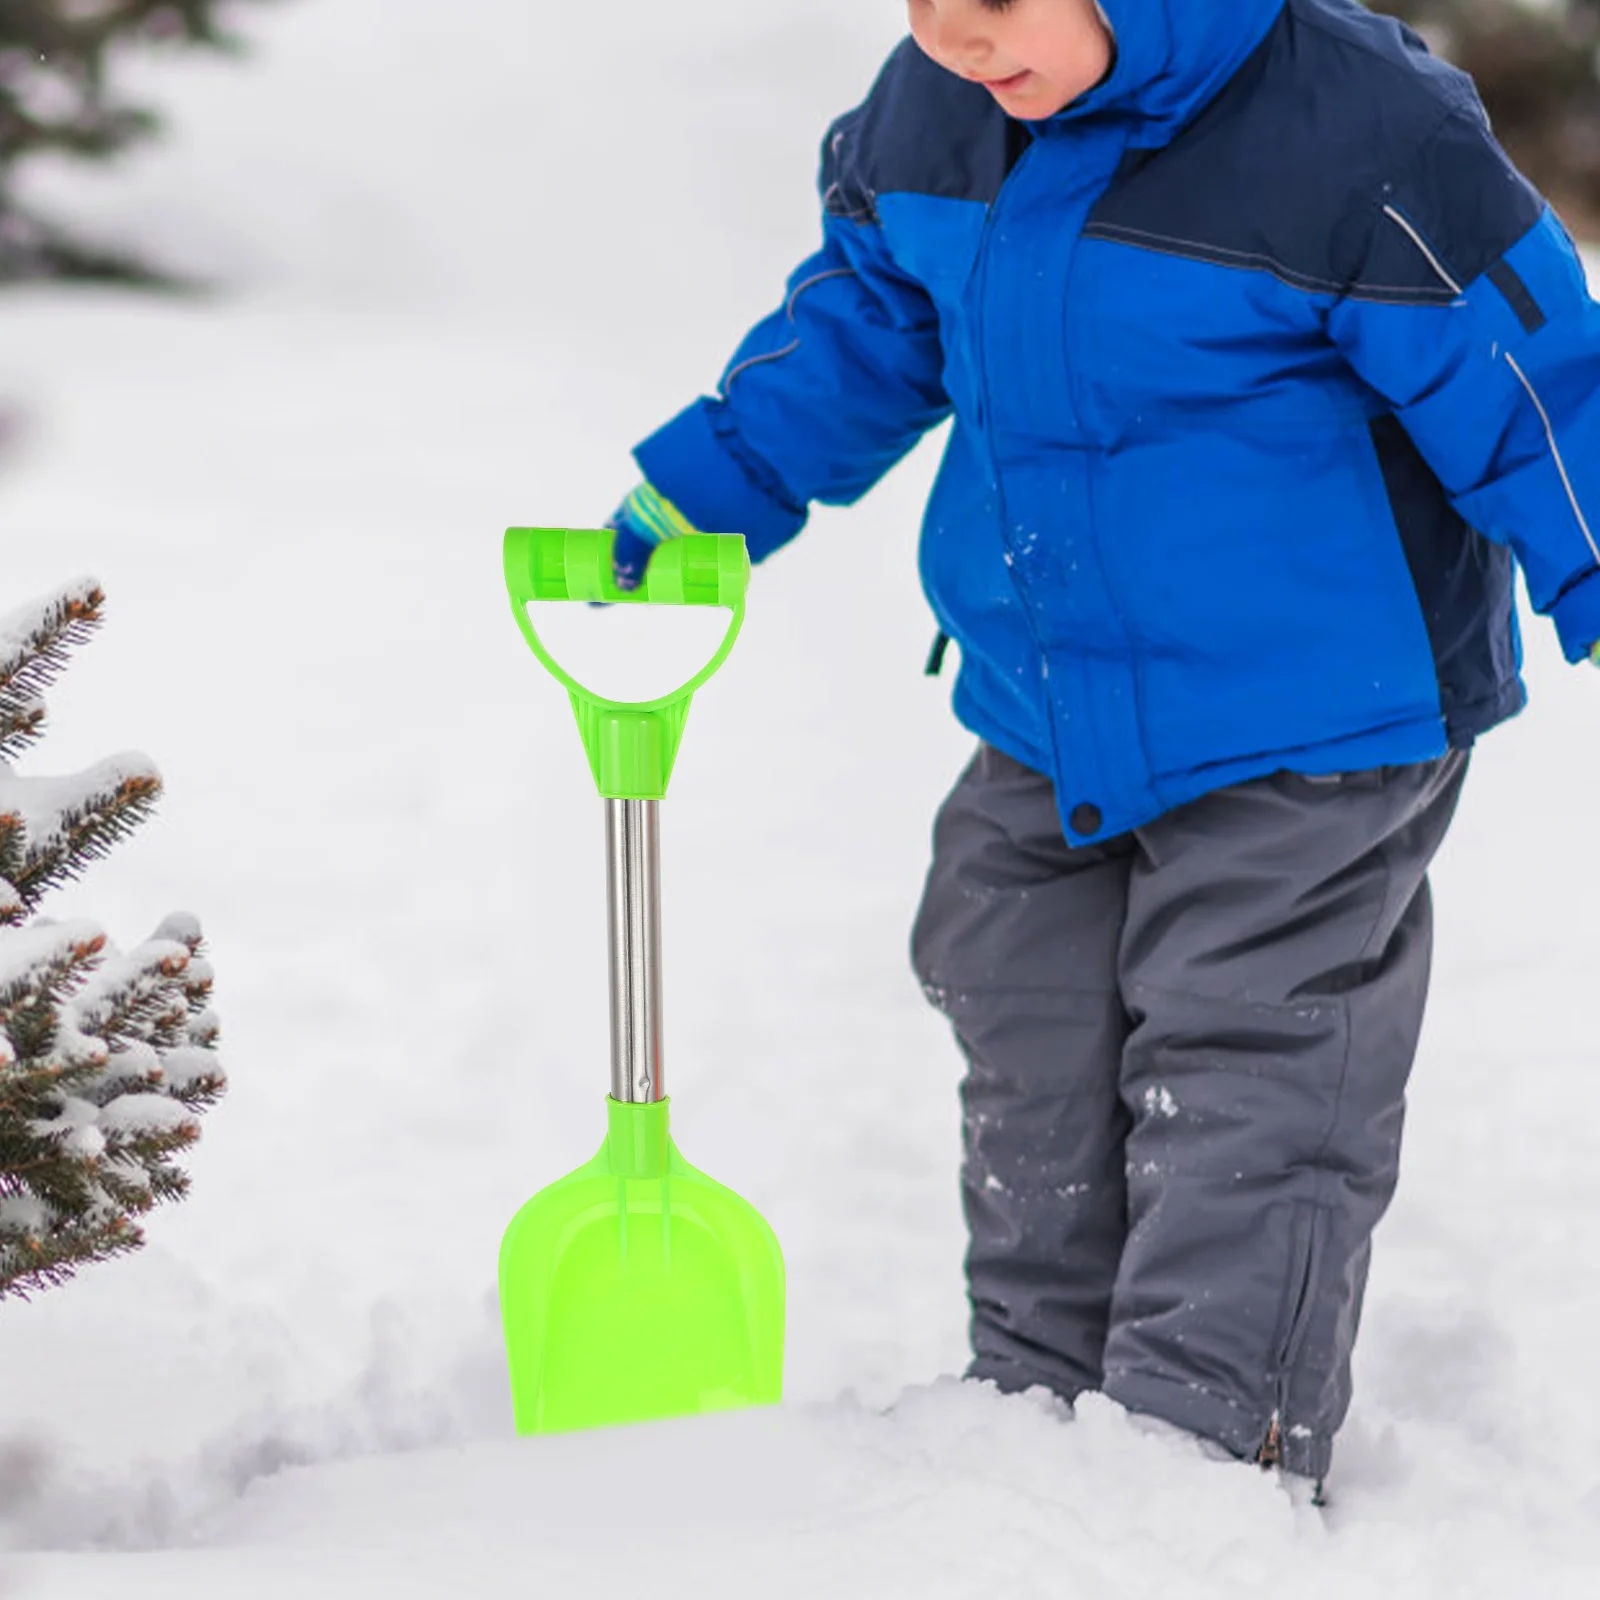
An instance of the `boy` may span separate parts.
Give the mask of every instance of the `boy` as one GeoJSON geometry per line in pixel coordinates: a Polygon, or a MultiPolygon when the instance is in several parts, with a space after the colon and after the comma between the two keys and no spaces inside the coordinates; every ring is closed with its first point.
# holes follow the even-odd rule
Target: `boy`
{"type": "Polygon", "coordinates": [[[1088,1388],[1242,1457],[1320,1480],[1345,1413],[1372,1233],[1395,1188],[1407,1080],[1422,1018],[1431,945],[1427,868],[1448,827],[1474,738],[1522,707],[1512,556],[1575,661],[1600,639],[1600,316],[1566,232],[1494,143],[1473,87],[1395,23],[1333,0],[910,0],[912,35],[823,147],[824,243],[728,367],[718,399],[698,401],[635,452],[646,479],[614,519],[619,576],[635,581],[656,540],[691,527],[742,532],[759,561],[800,531],[809,501],[853,502],[937,422],[955,418],[922,536],[921,577],[942,633],[962,646],[954,708],[981,746],[940,812],[912,956],[928,995],[949,1016],[966,1058],[964,1184],[975,1377],[1072,1396],[1088,1388]]]}

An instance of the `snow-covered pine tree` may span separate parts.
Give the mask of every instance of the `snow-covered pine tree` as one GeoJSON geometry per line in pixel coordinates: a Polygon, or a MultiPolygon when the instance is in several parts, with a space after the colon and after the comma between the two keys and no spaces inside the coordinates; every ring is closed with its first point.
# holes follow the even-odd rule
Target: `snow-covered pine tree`
{"type": "Polygon", "coordinates": [[[173,1160],[199,1137],[198,1116],[226,1087],[215,1049],[217,1024],[207,1005],[212,983],[197,922],[190,916],[169,917],[138,949],[121,956],[92,922],[50,922],[34,915],[47,890],[74,877],[150,815],[162,787],[158,773],[144,757],[123,755],[66,778],[18,776],[11,761],[40,736],[44,722],[43,690],[101,621],[104,595],[91,579],[0,619],[0,1300],[63,1282],[80,1266],[137,1248],[144,1237],[134,1218],[187,1191],[188,1179],[173,1160]]]}
{"type": "Polygon", "coordinates": [[[163,281],[160,274],[128,255],[81,241],[16,203],[12,182],[17,164],[39,153],[53,152],[75,158],[106,160],[159,130],[159,120],[149,108],[128,103],[113,87],[111,66],[118,53],[131,44],[237,50],[239,42],[221,20],[240,0],[0,0],[0,281],[33,278],[108,279],[129,282],[163,281]]]}

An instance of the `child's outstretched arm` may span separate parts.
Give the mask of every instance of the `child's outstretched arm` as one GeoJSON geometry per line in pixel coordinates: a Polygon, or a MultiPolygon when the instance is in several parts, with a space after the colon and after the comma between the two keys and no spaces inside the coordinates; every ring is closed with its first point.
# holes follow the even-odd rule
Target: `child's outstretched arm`
{"type": "MultiPolygon", "coordinates": [[[[724,373],[717,397],[699,399],[635,449],[647,483],[618,513],[620,565],[626,549],[643,553],[680,526],[745,535],[753,561],[762,559],[802,530],[811,501],[848,505],[865,493],[949,410],[936,311],[924,290],[895,267],[876,216],[845,214],[832,202],[825,209],[822,247],[792,274],[783,306],[750,331],[724,373]],[[654,514],[664,500],[667,515],[654,514]]],[[[823,194],[836,194],[832,135],[824,146],[823,194]]]]}
{"type": "Polygon", "coordinates": [[[1369,233],[1356,288],[1329,312],[1329,331],[1357,372],[1387,400],[1465,519],[1483,534],[1515,548],[1535,609],[1553,618],[1569,660],[1588,658],[1600,639],[1600,308],[1588,292],[1582,263],[1559,221],[1500,151],[1476,102],[1456,104],[1380,195],[1364,197],[1369,233]]]}

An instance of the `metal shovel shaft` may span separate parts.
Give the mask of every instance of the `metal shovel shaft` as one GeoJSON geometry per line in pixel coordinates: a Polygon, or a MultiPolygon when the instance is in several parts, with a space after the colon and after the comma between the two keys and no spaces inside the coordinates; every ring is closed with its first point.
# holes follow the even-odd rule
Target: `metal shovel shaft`
{"type": "Polygon", "coordinates": [[[658,800],[606,799],[609,908],[612,1065],[612,1098],[625,1104],[652,1104],[665,1098],[662,1057],[662,988],[660,890],[659,806],[658,800]]]}

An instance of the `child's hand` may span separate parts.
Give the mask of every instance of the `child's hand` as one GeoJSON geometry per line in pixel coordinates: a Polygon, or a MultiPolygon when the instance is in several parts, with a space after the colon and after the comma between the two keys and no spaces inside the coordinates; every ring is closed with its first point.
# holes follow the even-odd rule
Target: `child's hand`
{"type": "Polygon", "coordinates": [[[614,572],[618,587],[627,590],[636,589],[643,580],[648,563],[657,545],[667,539],[697,531],[675,506],[646,482],[638,486],[627,498],[606,525],[616,531],[613,554],[614,572]]]}
{"type": "MultiPolygon", "coordinates": [[[[614,577],[618,588],[629,591],[636,589],[643,580],[649,560],[662,540],[697,531],[674,505],[645,481],[632,491],[603,527],[614,531],[613,554],[614,577]]],[[[608,602],[591,600],[590,607],[606,607],[608,602]]]]}

